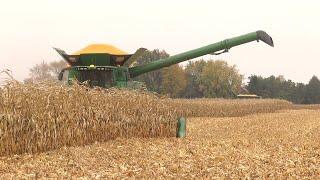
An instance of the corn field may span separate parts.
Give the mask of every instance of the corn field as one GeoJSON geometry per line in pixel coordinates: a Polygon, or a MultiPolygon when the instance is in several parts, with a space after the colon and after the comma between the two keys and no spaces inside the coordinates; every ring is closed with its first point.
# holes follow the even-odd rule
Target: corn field
{"type": "Polygon", "coordinates": [[[244,116],[249,114],[260,113],[269,113],[284,109],[288,109],[292,108],[292,104],[288,101],[275,99],[232,99],[228,100],[224,99],[208,99],[205,98],[201,99],[175,99],[169,100],[171,105],[175,107],[180,114],[189,117],[235,117],[244,116]]]}
{"type": "Polygon", "coordinates": [[[274,112],[277,110],[289,108],[291,105],[289,102],[280,100],[221,100],[199,99],[195,100],[173,99],[164,98],[147,92],[112,89],[92,89],[77,85],[69,87],[53,83],[23,84],[13,81],[0,88],[0,155],[4,155],[41,152],[55,149],[67,146],[80,146],[94,143],[95,142],[103,142],[118,138],[126,138],[141,137],[145,138],[158,137],[173,137],[176,135],[177,121],[178,117],[182,116],[187,117],[211,117],[242,116],[253,113],[274,112]]]}
{"type": "Polygon", "coordinates": [[[224,178],[231,179],[240,177],[250,179],[258,178],[287,179],[315,178],[320,176],[319,147],[319,105],[310,106],[294,105],[286,101],[269,99],[247,100],[199,99],[171,99],[150,93],[139,91],[112,89],[91,89],[77,85],[68,87],[53,83],[25,84],[11,81],[0,88],[0,179],[31,178],[126,178],[130,177],[148,179],[156,177],[161,178],[224,178]],[[187,129],[187,137],[182,139],[175,138],[177,125],[177,118],[182,115],[188,118],[187,129]]]}
{"type": "Polygon", "coordinates": [[[89,89],[84,87],[78,86],[67,87],[56,84],[28,84],[26,85],[15,82],[10,82],[0,89],[0,155],[41,152],[65,146],[85,145],[96,142],[101,142],[117,138],[140,137],[171,137],[176,135],[176,131],[177,113],[166,105],[165,101],[151,94],[137,92],[133,91],[109,89],[108,90],[98,89],[89,89]]]}
{"type": "Polygon", "coordinates": [[[63,178],[72,179],[82,178],[87,179],[124,179],[128,178],[137,179],[318,179],[320,175],[320,143],[319,139],[320,133],[320,110],[282,110],[275,113],[262,113],[239,117],[224,117],[216,118],[204,117],[188,119],[187,137],[183,139],[175,138],[152,138],[144,139],[140,138],[118,139],[101,143],[96,143],[89,146],[82,146],[61,148],[56,150],[38,154],[29,154],[4,157],[0,157],[0,179],[26,179],[49,178],[59,179],[63,178]]]}

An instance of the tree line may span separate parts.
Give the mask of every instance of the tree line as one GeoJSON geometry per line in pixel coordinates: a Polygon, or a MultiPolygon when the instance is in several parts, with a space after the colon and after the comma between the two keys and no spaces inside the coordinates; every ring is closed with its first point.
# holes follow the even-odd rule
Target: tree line
{"type": "MultiPolygon", "coordinates": [[[[296,83],[291,80],[287,80],[282,76],[272,76],[265,78],[255,75],[251,75],[249,78],[249,82],[246,86],[242,84],[243,77],[239,72],[235,66],[228,65],[228,63],[220,60],[214,61],[210,60],[206,61],[202,60],[196,61],[189,61],[183,69],[179,64],[137,77],[136,80],[145,82],[149,90],[164,94],[177,98],[200,98],[204,97],[209,98],[235,98],[238,93],[239,95],[240,87],[243,87],[248,90],[250,94],[255,94],[263,97],[264,98],[271,98],[284,99],[299,104],[316,104],[320,103],[320,80],[314,75],[307,84],[300,83],[296,83]]],[[[142,65],[160,58],[165,58],[169,56],[165,51],[154,50],[147,53],[140,59],[138,64],[142,65]]]]}
{"type": "Polygon", "coordinates": [[[278,98],[288,100],[294,103],[301,104],[316,104],[320,103],[320,80],[314,75],[307,84],[300,83],[296,83],[290,80],[286,80],[283,76],[277,76],[279,77],[272,76],[265,78],[255,75],[249,76],[249,82],[247,88],[250,93],[256,94],[265,98],[278,98]]]}
{"type": "MultiPolygon", "coordinates": [[[[190,61],[183,67],[177,64],[138,76],[133,80],[144,82],[149,90],[175,98],[199,98],[203,97],[212,98],[218,97],[227,98],[235,97],[241,85],[243,77],[236,68],[235,66],[230,66],[227,62],[219,60],[215,61],[207,60],[209,61],[200,60],[195,61],[190,61]]],[[[159,59],[169,57],[169,54],[162,50],[156,50],[145,52],[137,61],[136,65],[143,65],[159,59]]]]}

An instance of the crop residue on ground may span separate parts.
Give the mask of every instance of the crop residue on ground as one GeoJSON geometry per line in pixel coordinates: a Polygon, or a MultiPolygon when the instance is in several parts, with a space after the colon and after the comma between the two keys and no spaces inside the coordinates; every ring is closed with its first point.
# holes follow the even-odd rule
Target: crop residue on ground
{"type": "Polygon", "coordinates": [[[277,179],[286,178],[299,179],[303,177],[315,178],[320,176],[320,143],[318,139],[320,131],[320,110],[286,110],[282,112],[258,114],[241,117],[209,118],[189,118],[187,139],[167,138],[146,138],[118,139],[83,147],[71,147],[34,155],[23,155],[8,157],[2,157],[0,161],[0,169],[3,178],[22,177],[28,178],[37,177],[59,177],[116,178],[132,177],[139,178],[197,178],[201,177],[214,178],[273,178],[277,179]]]}

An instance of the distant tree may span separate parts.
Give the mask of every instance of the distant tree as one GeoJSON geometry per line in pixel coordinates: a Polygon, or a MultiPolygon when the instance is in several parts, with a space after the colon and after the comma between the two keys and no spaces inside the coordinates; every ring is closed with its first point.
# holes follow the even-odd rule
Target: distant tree
{"type": "Polygon", "coordinates": [[[296,98],[295,92],[296,94],[297,86],[295,82],[294,84],[294,82],[290,80],[286,80],[283,78],[284,79],[282,82],[280,78],[280,86],[281,88],[280,95],[279,95],[281,99],[286,99],[293,102],[296,102],[297,96],[296,98]]]}
{"type": "Polygon", "coordinates": [[[227,98],[234,97],[237,93],[242,83],[242,74],[241,76],[235,66],[229,66],[227,62],[219,60],[217,61],[208,61],[204,67],[200,75],[200,89],[206,98],[207,97],[220,97],[227,98]]]}
{"type": "Polygon", "coordinates": [[[185,98],[196,98],[203,97],[203,94],[200,87],[201,86],[200,81],[200,77],[204,67],[206,66],[206,62],[203,60],[199,60],[197,61],[189,61],[184,70],[186,75],[187,84],[185,89],[183,95],[185,98]]]}
{"type": "Polygon", "coordinates": [[[314,104],[319,103],[320,103],[320,83],[319,79],[315,76],[314,75],[306,86],[306,101],[305,99],[306,103],[314,104]]]}
{"type": "Polygon", "coordinates": [[[184,90],[186,86],[187,82],[185,73],[183,68],[181,67],[177,64],[174,65],[163,69],[162,85],[162,89],[161,93],[164,94],[169,94],[171,98],[172,97],[176,97],[174,98],[181,97],[184,90]]]}
{"type": "Polygon", "coordinates": [[[260,76],[255,75],[251,75],[249,78],[249,82],[247,86],[248,91],[253,94],[256,94],[262,96],[261,91],[263,84],[263,78],[260,76]]]}
{"type": "MultiPolygon", "coordinates": [[[[133,79],[137,81],[144,82],[146,85],[148,90],[153,91],[159,93],[161,93],[162,87],[161,89],[162,83],[163,69],[160,69],[158,70],[143,74],[133,79]]],[[[156,49],[152,51],[146,51],[137,61],[135,65],[138,66],[139,66],[152,62],[156,60],[166,58],[170,55],[163,50],[161,51],[157,49],[156,49]]]]}
{"type": "Polygon", "coordinates": [[[303,104],[307,103],[306,100],[306,85],[302,83],[297,83],[296,86],[293,91],[292,98],[289,100],[291,101],[298,104],[303,104]]]}
{"type": "Polygon", "coordinates": [[[49,64],[51,74],[55,77],[53,78],[57,78],[61,70],[61,69],[65,68],[67,64],[66,63],[64,60],[59,60],[61,61],[54,61],[49,64]]]}
{"type": "Polygon", "coordinates": [[[29,77],[24,80],[25,83],[35,82],[46,81],[52,81],[57,80],[57,77],[61,69],[65,67],[66,65],[66,63],[65,62],[61,60],[62,61],[55,61],[48,64],[49,63],[45,62],[44,61],[39,64],[37,64],[30,69],[29,77]]]}
{"type": "Polygon", "coordinates": [[[253,75],[249,77],[249,82],[247,87],[250,92],[250,93],[259,95],[260,96],[267,98],[273,98],[290,99],[292,94],[295,87],[295,83],[290,80],[287,81],[283,76],[279,76],[277,77],[273,76],[273,75],[267,78],[263,78],[260,76],[253,75]]]}
{"type": "Polygon", "coordinates": [[[276,98],[285,99],[298,104],[311,104],[320,103],[320,80],[315,76],[312,77],[307,85],[300,83],[295,83],[291,80],[287,80],[282,76],[277,77],[271,76],[267,78],[263,78],[260,76],[253,75],[249,77],[249,82],[247,88],[250,92],[261,96],[265,98],[276,98]]]}

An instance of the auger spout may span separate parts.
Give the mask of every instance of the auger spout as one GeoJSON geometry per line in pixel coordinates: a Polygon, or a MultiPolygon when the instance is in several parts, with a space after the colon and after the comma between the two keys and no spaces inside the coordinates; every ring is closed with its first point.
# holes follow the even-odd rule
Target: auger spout
{"type": "Polygon", "coordinates": [[[163,59],[158,60],[141,66],[138,66],[129,68],[129,73],[131,78],[138,76],[145,73],[166,67],[185,61],[199,57],[209,54],[218,54],[220,53],[216,53],[220,51],[226,52],[231,48],[240,45],[251,42],[252,41],[258,41],[260,40],[273,47],[274,46],[272,38],[265,32],[263,31],[258,31],[228,39],[212,44],[199,48],[195,49],[163,59]]]}

